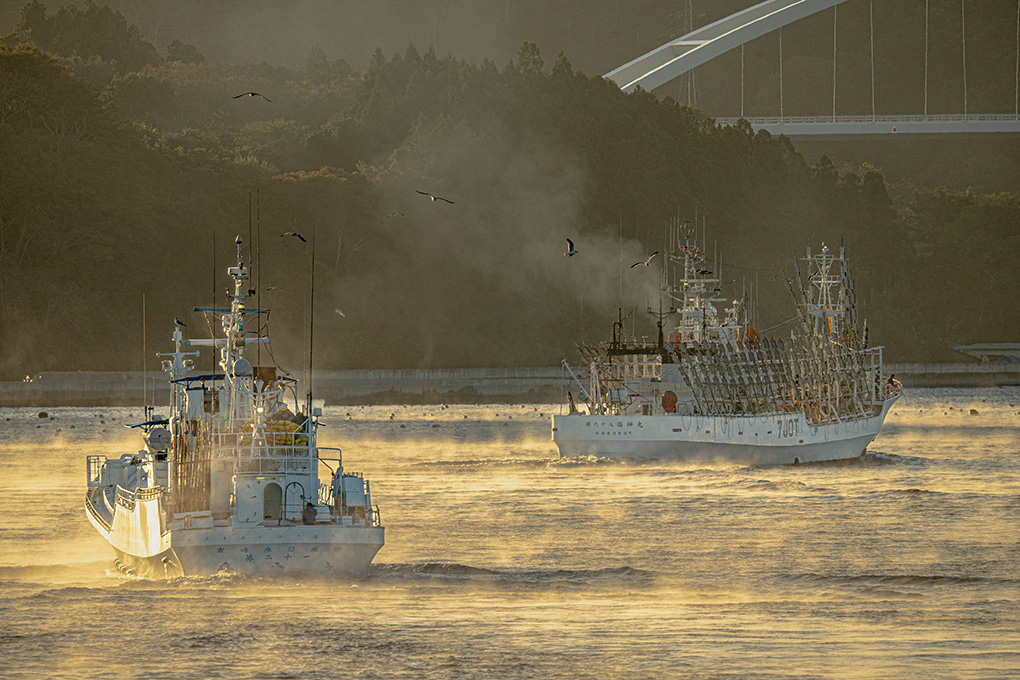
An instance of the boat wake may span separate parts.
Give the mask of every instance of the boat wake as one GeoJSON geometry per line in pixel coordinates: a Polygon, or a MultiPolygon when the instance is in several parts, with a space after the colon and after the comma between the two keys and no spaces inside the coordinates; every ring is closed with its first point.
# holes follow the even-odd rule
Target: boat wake
{"type": "Polygon", "coordinates": [[[627,566],[597,569],[557,570],[539,570],[491,569],[455,563],[428,562],[404,564],[374,564],[369,575],[370,580],[432,583],[453,582],[517,585],[578,586],[604,586],[616,584],[629,587],[651,586],[659,574],[653,571],[638,569],[627,566]]]}
{"type": "Polygon", "coordinates": [[[111,566],[111,560],[98,560],[99,561],[51,564],[33,564],[6,566],[0,566],[0,582],[16,581],[27,582],[77,581],[83,578],[98,575],[103,575],[111,566]]]}
{"type": "Polygon", "coordinates": [[[923,457],[892,454],[869,450],[863,455],[857,459],[850,459],[862,466],[880,466],[889,465],[920,466],[927,465],[929,460],[923,457]]]}
{"type": "Polygon", "coordinates": [[[979,586],[983,585],[998,586],[1020,586],[1020,579],[1004,579],[985,577],[950,575],[918,574],[878,574],[832,575],[808,573],[788,577],[795,582],[843,586],[881,587],[896,586],[900,587],[915,586],[979,586]]]}

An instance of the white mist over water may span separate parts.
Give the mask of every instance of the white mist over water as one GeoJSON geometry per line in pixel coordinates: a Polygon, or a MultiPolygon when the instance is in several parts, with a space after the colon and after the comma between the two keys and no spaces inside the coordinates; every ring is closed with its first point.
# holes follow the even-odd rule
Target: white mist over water
{"type": "Polygon", "coordinates": [[[118,456],[141,443],[123,424],[140,420],[140,408],[46,408],[53,420],[37,418],[39,409],[0,410],[0,678],[100,678],[337,678],[682,678],[725,677],[796,678],[1006,678],[1020,675],[1020,388],[991,390],[908,390],[864,459],[845,464],[755,468],[559,459],[549,437],[550,405],[327,407],[320,444],[343,448],[346,469],[366,474],[387,530],[387,542],[366,580],[251,579],[229,576],[150,582],[112,574],[112,553],[82,514],[86,455],[118,456]]]}

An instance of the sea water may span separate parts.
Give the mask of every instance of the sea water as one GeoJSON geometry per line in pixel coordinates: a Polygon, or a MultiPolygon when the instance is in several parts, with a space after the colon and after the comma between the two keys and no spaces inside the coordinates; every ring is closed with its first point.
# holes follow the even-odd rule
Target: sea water
{"type": "Polygon", "coordinates": [[[908,389],[864,458],[847,463],[755,468],[560,458],[550,440],[551,405],[421,406],[328,406],[319,444],[342,447],[346,469],[366,474],[386,529],[386,543],[366,579],[254,578],[226,575],[153,581],[122,576],[113,567],[113,552],[89,525],[83,511],[87,454],[119,455],[139,449],[137,431],[122,426],[140,420],[140,409],[108,408],[0,409],[0,678],[1020,678],[1020,388],[972,390],[908,389]]]}

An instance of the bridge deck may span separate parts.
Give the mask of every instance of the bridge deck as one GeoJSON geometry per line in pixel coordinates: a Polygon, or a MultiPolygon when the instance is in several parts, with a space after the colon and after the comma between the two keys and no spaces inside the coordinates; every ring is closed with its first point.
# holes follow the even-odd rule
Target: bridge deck
{"type": "MultiPolygon", "coordinates": [[[[1014,114],[945,114],[940,115],[858,116],[776,117],[746,117],[748,122],[754,130],[763,129],[774,135],[799,136],[811,136],[897,134],[961,134],[1020,133],[1020,117],[1014,114]]],[[[740,118],[731,117],[722,117],[714,119],[721,125],[735,125],[740,118]]]]}
{"type": "Polygon", "coordinates": [[[712,59],[744,43],[773,31],[785,25],[838,4],[846,0],[768,0],[686,34],[606,74],[605,77],[618,83],[624,91],[629,92],[640,86],[646,90],[651,90],[712,59]]]}

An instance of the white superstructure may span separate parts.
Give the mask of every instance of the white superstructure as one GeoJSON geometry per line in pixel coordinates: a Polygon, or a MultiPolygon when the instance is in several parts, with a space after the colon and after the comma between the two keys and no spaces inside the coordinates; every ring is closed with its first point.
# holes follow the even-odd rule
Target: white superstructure
{"type": "Polygon", "coordinates": [[[881,347],[868,347],[867,327],[857,321],[853,281],[843,249],[836,255],[823,245],[820,253],[807,252],[803,277],[799,266],[790,287],[797,303],[799,328],[785,341],[763,337],[747,325],[746,297],[719,312],[721,276],[709,270],[688,223],[671,227],[669,260],[664,275],[663,291],[675,302],[678,325],[664,339],[661,315],[657,343],[623,341],[621,320],[615,324],[611,342],[581,346],[585,366],[576,372],[564,361],[580,399],[568,394],[568,413],[552,417],[552,436],[562,456],[657,458],[749,464],[784,464],[843,459],[862,455],[879,431],[889,409],[900,393],[898,382],[884,376],[881,347]]]}
{"type": "Polygon", "coordinates": [[[253,574],[290,572],[363,575],[384,542],[384,531],[366,479],[343,471],[340,450],[317,447],[316,436],[322,409],[313,408],[310,391],[301,404],[291,379],[273,367],[253,367],[245,353],[269,340],[259,330],[267,310],[245,308],[253,294],[237,237],[237,264],[227,270],[234,283],[229,308],[194,308],[220,319],[223,337],[186,341],[178,324],[173,332],[174,352],[161,355],[170,383],[170,417],[143,422],[145,449],[112,459],[88,456],[85,507],[88,519],[116,552],[118,569],[150,577],[207,574],[223,571],[253,574]],[[219,372],[195,371],[188,346],[211,346],[219,351],[219,372]],[[285,403],[289,392],[294,412],[285,403]]]}

